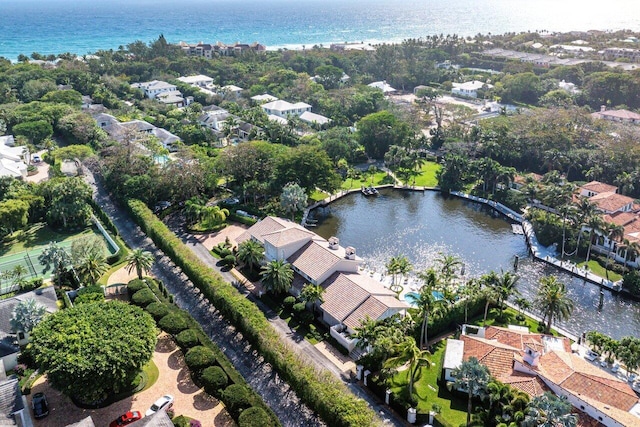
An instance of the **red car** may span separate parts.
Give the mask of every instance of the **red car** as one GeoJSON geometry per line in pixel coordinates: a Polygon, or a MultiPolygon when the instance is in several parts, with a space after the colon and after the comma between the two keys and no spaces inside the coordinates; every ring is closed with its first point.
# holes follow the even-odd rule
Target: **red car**
{"type": "Polygon", "coordinates": [[[134,422],[141,419],[143,417],[139,411],[129,411],[110,423],[108,427],[118,427],[125,426],[134,422]]]}

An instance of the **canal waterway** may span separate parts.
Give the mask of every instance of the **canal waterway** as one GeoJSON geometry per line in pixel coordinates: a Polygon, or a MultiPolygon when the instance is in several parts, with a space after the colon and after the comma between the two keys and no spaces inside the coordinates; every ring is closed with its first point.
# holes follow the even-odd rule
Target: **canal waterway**
{"type": "Polygon", "coordinates": [[[486,206],[454,197],[445,198],[438,192],[418,192],[384,189],[378,197],[365,197],[357,192],[331,203],[328,207],[314,210],[310,216],[319,221],[313,230],[325,238],[337,236],[342,246],[355,246],[358,255],[364,259],[367,268],[383,273],[385,264],[391,256],[404,255],[410,259],[416,272],[435,264],[440,254],[454,255],[463,260],[465,277],[474,277],[490,271],[512,271],[516,255],[520,258],[517,272],[519,276],[518,289],[528,300],[533,301],[541,276],[554,274],[567,285],[568,291],[575,304],[575,310],[570,320],[559,324],[566,330],[576,335],[592,330],[597,330],[618,339],[629,335],[640,336],[640,304],[605,289],[603,307],[599,308],[600,290],[598,286],[573,277],[541,262],[531,259],[523,236],[513,234],[510,222],[486,206]]]}

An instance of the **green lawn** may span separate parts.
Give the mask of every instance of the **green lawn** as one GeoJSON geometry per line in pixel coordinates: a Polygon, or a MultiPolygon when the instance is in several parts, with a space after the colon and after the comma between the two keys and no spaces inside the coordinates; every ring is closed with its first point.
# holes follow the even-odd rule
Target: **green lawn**
{"type": "Polygon", "coordinates": [[[433,187],[437,186],[437,182],[436,173],[441,169],[441,165],[439,163],[431,162],[425,162],[421,169],[420,174],[416,177],[415,182],[415,186],[433,187]]]}
{"type": "MultiPolygon", "coordinates": [[[[431,368],[422,367],[417,380],[414,384],[414,392],[418,398],[418,403],[417,407],[418,413],[427,414],[431,411],[434,404],[440,405],[441,412],[438,418],[444,425],[457,426],[466,422],[466,401],[453,396],[447,389],[438,385],[437,379],[442,369],[443,356],[446,348],[446,341],[442,341],[434,346],[434,354],[430,357],[432,364],[431,368]]],[[[398,372],[395,376],[390,379],[390,388],[395,395],[408,389],[408,370],[398,372]]]]}
{"type": "Polygon", "coordinates": [[[393,180],[387,173],[383,171],[379,171],[372,177],[364,172],[360,179],[352,179],[350,178],[346,179],[342,182],[341,189],[345,190],[354,189],[358,189],[364,186],[376,185],[393,184],[393,180]]]}
{"type": "Polygon", "coordinates": [[[316,189],[311,195],[310,194],[309,201],[310,203],[314,203],[323,200],[328,197],[331,196],[327,193],[316,189]]]}
{"type": "MultiPolygon", "coordinates": [[[[590,260],[588,264],[588,270],[592,273],[597,275],[603,278],[607,277],[605,268],[601,266],[598,262],[594,260],[590,260]]],[[[609,269],[609,280],[614,281],[614,282],[622,279],[621,275],[609,269]]],[[[576,265],[580,268],[582,268],[586,265],[584,261],[576,265]]]]}
{"type": "MultiPolygon", "coordinates": [[[[499,311],[497,308],[491,308],[487,316],[486,326],[493,326],[506,327],[509,325],[527,326],[532,333],[537,333],[538,321],[528,316],[524,315],[524,321],[518,321],[516,317],[518,315],[518,311],[511,308],[504,309],[505,317],[505,322],[498,321],[499,311]]],[[[479,326],[483,326],[483,313],[481,315],[470,320],[469,324],[479,326]]],[[[556,330],[552,328],[551,333],[552,335],[559,336],[559,334],[556,330]]]]}

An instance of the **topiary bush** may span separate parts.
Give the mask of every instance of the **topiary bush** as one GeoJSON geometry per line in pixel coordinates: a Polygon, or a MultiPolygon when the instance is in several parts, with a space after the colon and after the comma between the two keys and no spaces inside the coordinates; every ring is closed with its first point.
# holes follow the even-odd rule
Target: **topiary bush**
{"type": "Polygon", "coordinates": [[[222,248],[219,253],[221,258],[223,258],[223,259],[230,255],[233,255],[233,253],[230,249],[226,248],[222,248]]]}
{"type": "Polygon", "coordinates": [[[138,291],[133,295],[131,299],[132,303],[136,305],[141,307],[145,307],[150,304],[157,301],[157,300],[152,290],[148,289],[142,289],[138,291]]]}
{"type": "Polygon", "coordinates": [[[265,411],[259,407],[250,407],[250,408],[243,410],[240,414],[238,418],[238,427],[270,427],[274,426],[272,422],[265,411]]]}
{"type": "Polygon", "coordinates": [[[177,312],[173,312],[175,313],[170,313],[159,320],[158,324],[161,329],[173,335],[176,335],[183,330],[188,329],[188,325],[186,320],[182,314],[177,312]]]}
{"type": "Polygon", "coordinates": [[[129,295],[132,295],[140,290],[148,288],[147,284],[142,280],[138,279],[133,279],[127,284],[127,288],[129,292],[129,295]]]}
{"type": "Polygon", "coordinates": [[[186,329],[175,336],[176,341],[179,346],[183,349],[189,349],[199,344],[199,340],[196,332],[192,329],[186,329]]]}
{"type": "Polygon", "coordinates": [[[249,391],[246,386],[238,384],[232,384],[225,389],[222,395],[222,400],[230,414],[233,418],[237,419],[240,413],[245,409],[251,407],[249,400],[249,391]]]}
{"type": "Polygon", "coordinates": [[[167,315],[170,311],[168,307],[164,303],[155,301],[157,302],[153,302],[146,306],[145,310],[157,321],[167,315]]]}
{"type": "Polygon", "coordinates": [[[228,386],[228,377],[222,368],[218,366],[209,366],[202,371],[200,379],[206,393],[214,397],[219,398],[222,396],[223,390],[228,386]]]}
{"type": "Polygon", "coordinates": [[[285,308],[290,309],[296,302],[296,300],[294,296],[288,296],[283,300],[283,304],[285,308]]]}
{"type": "Polygon", "coordinates": [[[295,314],[299,314],[303,312],[305,309],[306,308],[305,303],[300,302],[293,305],[292,309],[295,314]]]}
{"type": "Polygon", "coordinates": [[[223,258],[223,262],[226,266],[231,267],[233,267],[234,266],[236,262],[236,258],[234,255],[230,254],[231,255],[228,255],[223,258]]]}
{"type": "Polygon", "coordinates": [[[216,360],[215,355],[213,351],[207,347],[203,346],[195,346],[187,351],[185,357],[185,361],[190,370],[197,375],[204,369],[215,364],[216,360]]]}

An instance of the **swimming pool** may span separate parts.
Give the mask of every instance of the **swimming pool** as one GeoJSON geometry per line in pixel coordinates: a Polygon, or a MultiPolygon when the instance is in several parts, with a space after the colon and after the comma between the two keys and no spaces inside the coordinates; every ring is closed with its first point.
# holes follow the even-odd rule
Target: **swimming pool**
{"type": "MultiPolygon", "coordinates": [[[[413,306],[417,305],[416,301],[419,299],[419,293],[415,292],[411,291],[413,292],[407,292],[404,297],[404,300],[408,303],[413,306]]],[[[432,291],[432,294],[436,301],[438,301],[444,299],[444,295],[442,292],[436,291],[432,291]]]]}

